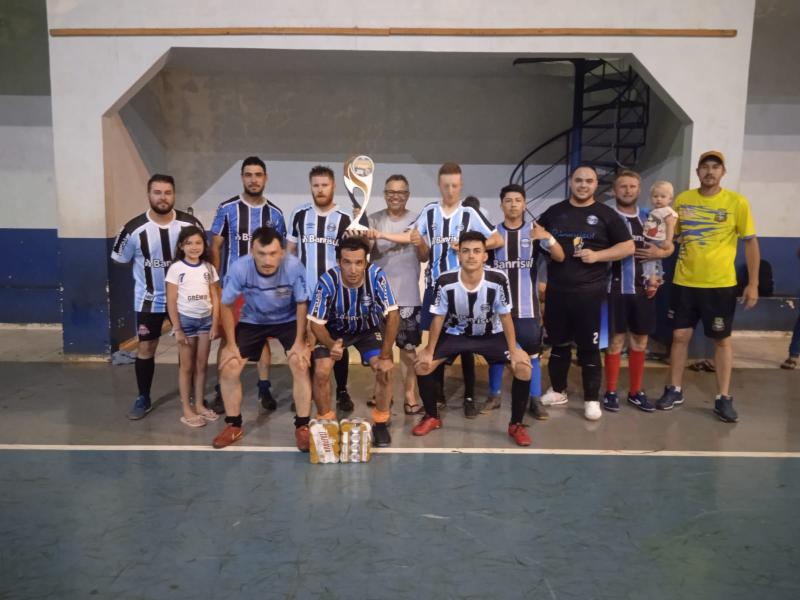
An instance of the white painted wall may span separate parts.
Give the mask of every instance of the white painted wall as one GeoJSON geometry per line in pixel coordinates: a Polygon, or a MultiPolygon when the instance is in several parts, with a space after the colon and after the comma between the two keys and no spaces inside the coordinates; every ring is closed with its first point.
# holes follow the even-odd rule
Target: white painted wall
{"type": "MultiPolygon", "coordinates": [[[[800,119],[800,73],[796,64],[800,51],[800,38],[796,35],[800,20],[800,4],[789,2],[765,2],[755,26],[753,49],[751,61],[740,191],[749,198],[753,207],[754,218],[760,235],[795,237],[800,236],[800,119]]],[[[793,254],[793,248],[787,248],[787,254],[793,254]]]]}
{"type": "Polygon", "coordinates": [[[367,5],[299,1],[291,3],[257,0],[243,0],[233,12],[227,2],[211,1],[200,4],[186,0],[109,3],[98,0],[50,0],[47,7],[50,27],[223,26],[279,25],[310,26],[544,27],[701,27],[738,29],[737,37],[729,39],[693,38],[569,37],[532,38],[271,36],[108,38],[52,38],[50,48],[54,135],[60,235],[70,237],[97,237],[108,235],[106,223],[95,208],[103,205],[103,185],[100,116],[138,91],[152,67],[172,46],[189,47],[266,48],[370,51],[489,52],[596,55],[618,53],[633,53],[694,123],[690,153],[693,161],[704,150],[714,146],[727,149],[731,182],[735,184],[741,165],[747,79],[754,1],[711,0],[700,5],[691,0],[631,2],[618,0],[600,4],[586,0],[548,0],[525,4],[510,0],[465,3],[452,0],[433,3],[413,0],[398,11],[396,2],[377,0],[367,5]],[[253,15],[263,15],[262,22],[254,22],[253,15]]]}
{"type": "Polygon", "coordinates": [[[0,228],[56,229],[58,225],[56,202],[50,96],[0,95],[0,203],[2,207],[0,214],[0,228]]]}

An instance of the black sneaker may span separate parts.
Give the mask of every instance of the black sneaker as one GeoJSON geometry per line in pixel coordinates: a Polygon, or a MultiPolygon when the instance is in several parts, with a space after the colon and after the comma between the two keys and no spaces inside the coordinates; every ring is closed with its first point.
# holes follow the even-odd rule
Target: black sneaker
{"type": "Polygon", "coordinates": [[[223,399],[221,393],[220,386],[217,384],[215,387],[215,398],[209,403],[208,407],[216,413],[216,414],[221,415],[225,414],[225,409],[223,399]]]}
{"type": "Polygon", "coordinates": [[[372,428],[374,446],[379,447],[387,447],[391,445],[391,436],[388,428],[387,423],[375,423],[372,428]]]}
{"type": "Polygon", "coordinates": [[[463,406],[464,410],[464,414],[467,419],[472,419],[477,418],[479,412],[477,406],[475,402],[472,398],[465,398],[463,406]]]}
{"type": "Polygon", "coordinates": [[[733,407],[733,398],[730,396],[721,396],[715,400],[714,412],[723,422],[732,423],[736,423],[738,420],[738,415],[736,411],[733,407]]]}
{"type": "Polygon", "coordinates": [[[259,390],[259,398],[261,406],[265,412],[274,412],[277,408],[277,404],[271,393],[270,389],[259,390]]]}
{"type": "Polygon", "coordinates": [[[539,397],[534,397],[530,397],[529,411],[532,416],[537,420],[546,420],[549,418],[549,414],[539,397]]]}
{"type": "Polygon", "coordinates": [[[664,393],[656,402],[656,408],[659,410],[670,410],[684,403],[684,399],[682,391],[677,391],[674,386],[665,386],[664,393]]]}
{"type": "Polygon", "coordinates": [[[354,410],[354,405],[350,396],[347,390],[338,390],[336,395],[337,399],[337,409],[343,412],[350,412],[354,410]]]}

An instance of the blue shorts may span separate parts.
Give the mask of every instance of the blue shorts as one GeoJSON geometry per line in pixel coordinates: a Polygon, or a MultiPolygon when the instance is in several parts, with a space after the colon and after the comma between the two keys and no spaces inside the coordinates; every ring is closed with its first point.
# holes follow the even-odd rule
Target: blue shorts
{"type": "Polygon", "coordinates": [[[180,326],[186,337],[196,337],[200,334],[208,334],[211,328],[212,322],[212,316],[210,315],[203,317],[190,317],[180,314],[180,326]]]}

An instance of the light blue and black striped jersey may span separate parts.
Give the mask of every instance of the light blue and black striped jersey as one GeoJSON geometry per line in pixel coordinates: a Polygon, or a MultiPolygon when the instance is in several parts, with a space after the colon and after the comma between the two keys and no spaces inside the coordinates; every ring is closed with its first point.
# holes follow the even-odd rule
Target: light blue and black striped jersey
{"type": "Polygon", "coordinates": [[[471,208],[459,205],[451,215],[445,216],[440,202],[434,202],[425,206],[418,217],[416,227],[430,249],[428,266],[426,272],[426,285],[431,288],[440,275],[449,270],[457,269],[459,265],[456,251],[451,249],[451,244],[457,242],[461,233],[469,231],[478,231],[488,238],[495,230],[493,226],[485,216],[471,208]]]}
{"type": "Polygon", "coordinates": [[[517,229],[510,229],[501,223],[497,225],[497,230],[504,240],[504,245],[492,251],[492,258],[489,263],[491,267],[502,270],[508,277],[511,298],[513,302],[512,316],[520,318],[539,318],[540,314],[538,292],[537,287],[539,246],[538,241],[531,238],[531,223],[525,223],[517,229]]]}
{"type": "Polygon", "coordinates": [[[175,218],[167,225],[161,226],[151,220],[148,211],[134,218],[123,227],[117,236],[112,249],[111,258],[118,263],[127,263],[133,260],[134,292],[134,310],[138,312],[155,313],[167,313],[165,275],[174,258],[179,234],[182,228],[193,225],[203,229],[202,225],[193,215],[175,209],[175,218]]]}
{"type": "Polygon", "coordinates": [[[298,257],[305,266],[309,297],[312,297],[319,278],[330,269],[336,266],[335,250],[343,234],[352,221],[350,215],[336,208],[332,209],[325,213],[318,212],[312,202],[301,206],[294,210],[288,223],[287,240],[296,244],[298,257]]]}
{"type": "MultiPolygon", "coordinates": [[[[620,294],[644,293],[644,285],[641,262],[632,255],[612,262],[609,281],[609,292],[620,294]]],[[[642,208],[634,215],[629,214],[616,210],[619,215],[623,218],[634,241],[637,249],[643,248],[645,243],[644,226],[649,211],[642,208]]]]}
{"type": "Polygon", "coordinates": [[[212,234],[224,238],[225,257],[221,264],[222,274],[226,273],[232,264],[239,258],[248,254],[250,250],[250,234],[260,227],[272,227],[285,237],[287,232],[285,220],[282,211],[274,204],[267,200],[262,206],[253,206],[247,202],[239,195],[219,204],[211,229],[212,234]]]}
{"type": "Polygon", "coordinates": [[[461,283],[461,269],[446,272],[437,279],[433,303],[430,308],[431,314],[444,316],[443,332],[453,335],[463,335],[476,337],[490,335],[503,332],[499,315],[512,313],[513,303],[511,299],[508,279],[504,272],[486,267],[483,273],[483,279],[476,289],[470,291],[461,283]]]}
{"type": "Polygon", "coordinates": [[[308,315],[309,320],[326,326],[333,335],[355,335],[381,328],[388,313],[397,308],[388,278],[382,269],[374,264],[368,266],[362,285],[357,288],[346,287],[342,279],[341,269],[337,266],[324,273],[318,281],[312,299],[312,305],[308,315]]]}

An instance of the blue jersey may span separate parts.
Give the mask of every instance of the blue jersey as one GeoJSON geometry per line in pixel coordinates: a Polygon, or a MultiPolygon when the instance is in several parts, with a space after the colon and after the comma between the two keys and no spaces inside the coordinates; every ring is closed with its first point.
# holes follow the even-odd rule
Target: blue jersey
{"type": "Polygon", "coordinates": [[[306,204],[295,209],[290,218],[287,240],[296,244],[299,258],[306,267],[306,279],[309,297],[312,297],[319,278],[330,269],[336,266],[336,247],[345,231],[352,221],[350,215],[340,210],[335,208],[324,214],[319,213],[313,204],[306,204]]]}
{"type": "Polygon", "coordinates": [[[308,301],[305,279],[305,270],[296,256],[286,254],[276,272],[271,275],[264,275],[257,270],[254,258],[250,254],[240,258],[231,266],[222,295],[222,303],[232,305],[240,295],[244,295],[244,304],[241,311],[240,322],[258,325],[271,325],[291,322],[296,320],[296,304],[308,301]]]}
{"type": "Polygon", "coordinates": [[[431,314],[444,316],[443,330],[446,334],[471,336],[475,337],[495,334],[503,331],[499,316],[511,313],[513,305],[509,295],[508,277],[501,271],[484,267],[483,279],[475,290],[467,290],[460,280],[460,269],[444,273],[437,280],[434,294],[434,301],[430,308],[431,314]]]}
{"type": "Polygon", "coordinates": [[[134,292],[134,310],[138,312],[155,313],[166,313],[166,286],[165,279],[166,273],[174,258],[179,234],[183,227],[196,226],[203,230],[202,224],[193,216],[175,209],[175,218],[168,225],[162,226],[150,220],[148,211],[126,223],[117,236],[112,249],[111,258],[118,263],[127,263],[133,260],[134,292]]]}
{"type": "Polygon", "coordinates": [[[511,298],[513,303],[513,316],[519,318],[536,318],[540,316],[537,285],[538,277],[537,259],[539,254],[539,246],[538,241],[531,238],[531,223],[525,223],[518,229],[509,229],[502,223],[497,225],[497,230],[504,240],[503,246],[493,250],[493,257],[490,263],[492,267],[503,271],[508,277],[511,298]]]}
{"type": "MultiPolygon", "coordinates": [[[[642,267],[640,260],[631,255],[620,260],[612,262],[609,283],[609,292],[624,294],[644,293],[642,267]]],[[[645,243],[644,226],[649,211],[645,209],[639,209],[636,214],[632,215],[617,210],[618,214],[623,218],[634,241],[637,250],[643,248],[645,243]]]]}
{"type": "Polygon", "coordinates": [[[248,254],[250,249],[250,234],[260,227],[271,227],[277,230],[282,236],[286,237],[286,225],[282,211],[275,205],[269,201],[260,206],[252,206],[239,195],[219,204],[211,229],[211,234],[225,238],[225,258],[220,264],[222,274],[226,273],[233,263],[240,258],[248,254]]]}
{"type": "Polygon", "coordinates": [[[326,326],[334,336],[360,334],[380,328],[389,312],[398,309],[386,274],[377,265],[371,264],[368,268],[361,286],[357,288],[349,288],[344,285],[341,274],[341,269],[337,266],[323,274],[318,282],[313,297],[313,304],[309,312],[309,320],[326,326]]]}
{"type": "Polygon", "coordinates": [[[459,205],[451,215],[445,216],[440,202],[435,202],[425,206],[418,217],[416,227],[430,249],[428,267],[426,273],[426,285],[431,288],[442,273],[459,268],[457,254],[451,247],[451,243],[457,243],[461,232],[478,231],[488,238],[494,231],[494,227],[479,211],[459,205]]]}

